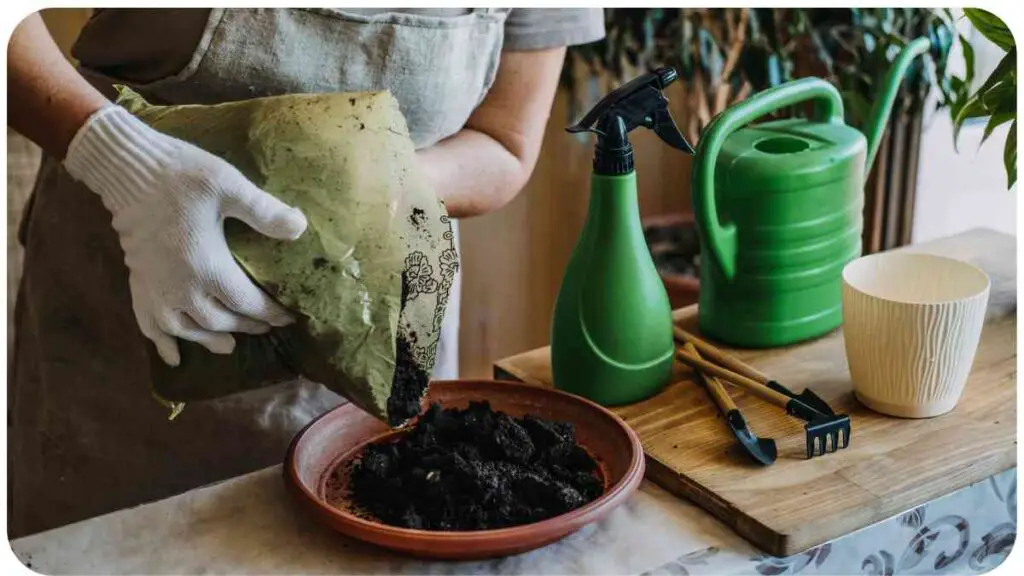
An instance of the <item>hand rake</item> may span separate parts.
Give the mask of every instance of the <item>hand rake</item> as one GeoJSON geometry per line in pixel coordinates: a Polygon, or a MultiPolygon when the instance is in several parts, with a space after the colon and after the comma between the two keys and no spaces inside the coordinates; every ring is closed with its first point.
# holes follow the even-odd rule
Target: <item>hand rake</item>
{"type": "Polygon", "coordinates": [[[681,329],[675,327],[675,338],[683,344],[690,343],[699,354],[695,354],[685,349],[677,351],[678,359],[708,376],[713,376],[739,387],[764,400],[784,409],[791,415],[805,420],[806,446],[807,459],[849,447],[851,432],[851,421],[848,415],[837,415],[825,401],[808,389],[796,394],[748,365],[681,329]],[[700,354],[710,358],[716,362],[705,360],[700,354]]]}

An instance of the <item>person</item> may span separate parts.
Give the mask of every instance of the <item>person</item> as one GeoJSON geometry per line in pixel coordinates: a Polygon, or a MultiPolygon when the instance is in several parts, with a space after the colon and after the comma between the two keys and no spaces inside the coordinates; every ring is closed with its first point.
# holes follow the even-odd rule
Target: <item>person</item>
{"type": "MultiPolygon", "coordinates": [[[[288,241],[302,235],[306,216],[254,186],[228,163],[187,143],[154,131],[112,102],[114,84],[125,84],[156,104],[209,104],[277,94],[389,89],[406,117],[423,173],[454,219],[495,211],[514,197],[527,181],[536,162],[567,46],[601,39],[605,31],[601,9],[96,9],[72,47],[78,70],[63,57],[36,13],[17,26],[8,47],[8,124],[44,149],[45,156],[19,234],[25,250],[25,267],[16,307],[15,350],[9,381],[9,535],[17,537],[159,498],[279,463],[291,438],[301,427],[342,400],[315,383],[299,381],[189,406],[174,422],[150,393],[147,345],[171,366],[179,361],[177,339],[195,341],[215,353],[231,354],[235,333],[260,333],[295,320],[246,277],[228,253],[222,227],[224,218],[237,218],[267,236],[288,241]]],[[[459,308],[451,306],[442,333],[442,347],[451,350],[459,308]]],[[[455,368],[442,351],[437,376],[452,376],[455,368]]]]}

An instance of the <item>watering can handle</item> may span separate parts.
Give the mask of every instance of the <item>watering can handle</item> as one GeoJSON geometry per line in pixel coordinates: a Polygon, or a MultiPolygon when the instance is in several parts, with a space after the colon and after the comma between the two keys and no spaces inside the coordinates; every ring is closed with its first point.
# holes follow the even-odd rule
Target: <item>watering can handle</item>
{"type": "Polygon", "coordinates": [[[780,85],[761,92],[724,111],[711,122],[698,144],[693,179],[693,205],[699,231],[715,262],[726,278],[730,279],[735,275],[736,253],[735,225],[731,224],[723,225],[719,220],[715,196],[715,163],[724,142],[730,134],[757,119],[785,107],[813,99],[820,105],[817,109],[827,123],[842,124],[844,119],[843,103],[839,92],[833,85],[819,78],[803,78],[780,85]]]}

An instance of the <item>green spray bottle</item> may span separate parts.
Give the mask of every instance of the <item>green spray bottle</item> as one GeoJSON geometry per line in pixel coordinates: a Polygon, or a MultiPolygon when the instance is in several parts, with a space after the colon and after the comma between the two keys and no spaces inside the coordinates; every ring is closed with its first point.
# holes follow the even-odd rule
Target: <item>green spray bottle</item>
{"type": "Polygon", "coordinates": [[[668,145],[692,155],[694,151],[672,119],[662,90],[678,77],[673,68],[662,68],[635,78],[607,95],[575,125],[566,129],[569,133],[590,132],[597,134],[588,216],[567,266],[554,308],[551,351],[554,386],[605,405],[618,405],[640,401],[657,393],[670,379],[674,348],[670,302],[646,244],[640,220],[632,147],[627,134],[641,125],[652,130],[668,145]]]}

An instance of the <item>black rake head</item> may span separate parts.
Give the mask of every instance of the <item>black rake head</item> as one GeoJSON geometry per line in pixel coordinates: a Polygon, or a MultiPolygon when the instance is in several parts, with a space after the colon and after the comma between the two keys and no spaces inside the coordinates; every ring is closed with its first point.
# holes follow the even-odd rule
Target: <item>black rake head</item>
{"type": "Polygon", "coordinates": [[[807,459],[823,455],[847,448],[850,442],[851,424],[849,416],[843,415],[829,416],[814,419],[805,425],[807,459]]]}

